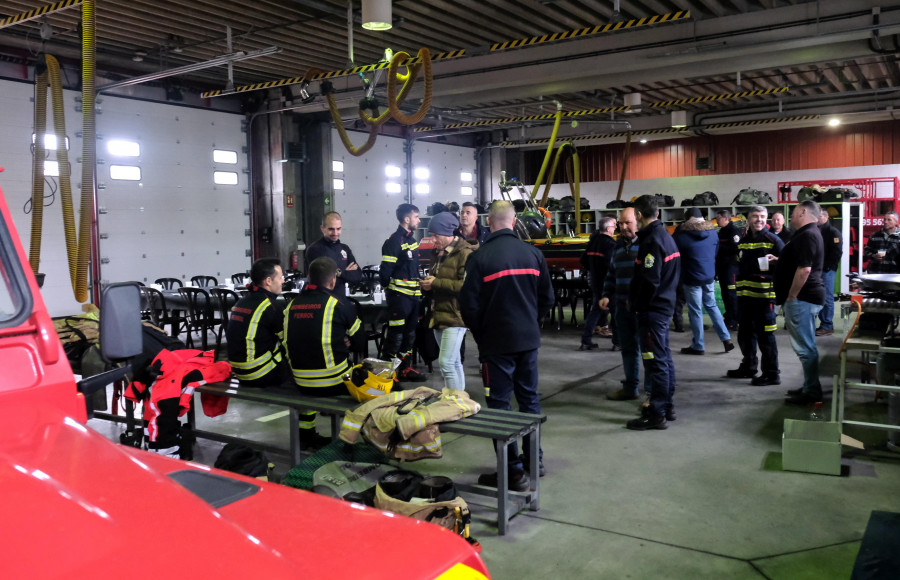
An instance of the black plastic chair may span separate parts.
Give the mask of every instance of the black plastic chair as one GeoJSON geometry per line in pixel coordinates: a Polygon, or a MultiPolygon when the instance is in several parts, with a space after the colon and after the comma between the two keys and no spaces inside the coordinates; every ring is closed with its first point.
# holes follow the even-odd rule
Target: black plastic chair
{"type": "Polygon", "coordinates": [[[366,344],[363,352],[354,352],[354,362],[358,363],[363,358],[369,358],[369,350],[368,343],[371,341],[375,343],[375,356],[379,355],[385,337],[387,333],[388,325],[386,318],[386,308],[379,309],[374,316],[367,316],[367,311],[363,309],[359,301],[351,297],[347,297],[347,300],[354,304],[358,317],[361,321],[362,331],[366,333],[366,344]]]}
{"type": "Polygon", "coordinates": [[[182,287],[183,283],[181,279],[175,278],[160,278],[156,279],[154,283],[160,285],[163,289],[168,290],[176,289],[182,287]]]}
{"type": "Polygon", "coordinates": [[[145,300],[149,318],[145,318],[150,320],[153,324],[164,330],[166,325],[170,325],[170,335],[176,337],[181,333],[182,324],[186,321],[174,310],[170,310],[167,306],[165,298],[162,292],[152,287],[145,287],[141,289],[141,308],[143,316],[145,309],[145,300]]]}
{"type": "Polygon", "coordinates": [[[216,338],[216,350],[218,350],[230,319],[230,313],[231,309],[238,301],[241,298],[237,292],[227,289],[213,288],[209,291],[214,300],[219,316],[217,320],[219,326],[216,338]]]}
{"type": "Polygon", "coordinates": [[[250,276],[249,272],[245,272],[241,273],[236,273],[231,276],[232,283],[237,287],[243,287],[247,285],[250,281],[250,276]]]}
{"type": "Polygon", "coordinates": [[[555,301],[550,313],[550,324],[556,323],[557,330],[561,330],[561,324],[564,317],[564,306],[571,304],[571,294],[569,281],[566,278],[564,267],[555,266],[550,268],[551,282],[554,291],[555,301]]]}
{"type": "Polygon", "coordinates": [[[218,279],[212,276],[200,275],[191,277],[191,283],[196,286],[202,288],[211,288],[218,285],[218,279]]]}
{"type": "Polygon", "coordinates": [[[187,335],[186,344],[189,348],[193,348],[193,332],[199,332],[201,336],[201,347],[204,351],[208,349],[208,339],[207,335],[209,331],[215,331],[218,320],[213,313],[213,305],[209,292],[203,288],[183,287],[178,290],[185,300],[188,314],[186,328],[187,335]]]}

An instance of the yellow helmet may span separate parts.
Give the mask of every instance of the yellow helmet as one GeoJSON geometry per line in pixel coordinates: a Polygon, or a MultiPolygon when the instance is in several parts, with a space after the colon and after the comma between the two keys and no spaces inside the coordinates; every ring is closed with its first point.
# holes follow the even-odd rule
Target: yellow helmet
{"type": "Polygon", "coordinates": [[[376,397],[390,393],[394,384],[393,373],[386,377],[377,375],[364,368],[362,364],[353,367],[349,372],[344,375],[344,383],[347,387],[349,392],[357,401],[362,402],[368,401],[376,397]]]}

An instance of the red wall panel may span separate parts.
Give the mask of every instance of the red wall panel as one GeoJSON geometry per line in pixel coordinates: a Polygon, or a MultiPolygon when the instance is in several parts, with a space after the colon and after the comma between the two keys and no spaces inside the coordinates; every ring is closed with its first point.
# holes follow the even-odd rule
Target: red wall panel
{"type": "MultiPolygon", "coordinates": [[[[900,120],[833,127],[820,127],[730,135],[706,136],[664,141],[652,141],[642,145],[635,139],[632,143],[626,179],[639,179],[814,169],[837,167],[894,164],[900,161],[900,124],[900,120]],[[711,170],[696,170],[696,157],[711,157],[711,170]]],[[[581,179],[586,182],[618,180],[621,172],[624,144],[583,146],[579,150],[582,171],[581,179]]],[[[530,183],[536,179],[545,151],[530,151],[525,154],[523,182],[530,183]]],[[[566,179],[562,163],[553,180],[560,183],[566,179]]]]}

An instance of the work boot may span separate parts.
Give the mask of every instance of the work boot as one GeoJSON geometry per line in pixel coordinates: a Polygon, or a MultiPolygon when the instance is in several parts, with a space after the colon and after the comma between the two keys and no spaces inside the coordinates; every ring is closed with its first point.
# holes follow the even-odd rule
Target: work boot
{"type": "Polygon", "coordinates": [[[730,351],[734,350],[735,346],[731,340],[726,340],[722,342],[726,353],[730,352],[730,351]]]}
{"type": "Polygon", "coordinates": [[[303,450],[316,451],[330,444],[331,440],[330,438],[320,435],[313,429],[300,429],[300,445],[303,450]]]}
{"type": "Polygon", "coordinates": [[[581,351],[590,351],[590,350],[599,348],[599,344],[592,342],[588,343],[584,343],[582,342],[578,350],[581,351]]]}
{"type": "MultiPolygon", "coordinates": [[[[530,465],[525,454],[524,453],[519,455],[519,458],[527,475],[530,473],[530,465]]],[[[546,470],[541,457],[539,460],[538,472],[540,477],[544,477],[546,474],[546,470]]]]}
{"type": "Polygon", "coordinates": [[[626,391],[624,388],[619,390],[613,391],[606,393],[606,398],[609,400],[619,401],[632,400],[636,400],[639,396],[633,391],[626,391]]]}
{"type": "Polygon", "coordinates": [[[756,370],[751,370],[742,366],[737,369],[727,371],[726,376],[729,378],[752,378],[756,376],[756,370]]]}
{"type": "Polygon", "coordinates": [[[636,419],[631,420],[626,423],[626,428],[630,430],[636,430],[641,431],[653,429],[663,430],[667,428],[667,422],[666,417],[652,412],[649,412],[636,419]]]}
{"type": "Polygon", "coordinates": [[[779,375],[775,374],[776,375],[762,375],[755,377],[751,380],[751,385],[755,386],[759,386],[780,385],[781,383],[779,375]]]}
{"type": "MultiPolygon", "coordinates": [[[[509,491],[526,492],[531,489],[531,482],[529,476],[524,472],[510,472],[508,475],[508,483],[507,487],[509,491]]],[[[498,484],[498,474],[496,473],[482,474],[478,477],[478,484],[484,486],[497,488],[498,484]]]]}

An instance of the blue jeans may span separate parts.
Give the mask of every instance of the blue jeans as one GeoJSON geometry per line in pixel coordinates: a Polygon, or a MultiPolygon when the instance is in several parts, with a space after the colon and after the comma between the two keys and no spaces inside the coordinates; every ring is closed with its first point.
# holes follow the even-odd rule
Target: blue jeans
{"type": "Polygon", "coordinates": [[[608,312],[599,308],[598,303],[601,297],[595,294],[591,298],[591,307],[588,314],[585,319],[583,335],[581,340],[582,344],[590,344],[592,341],[593,332],[596,326],[606,326],[608,318],[608,312]]]}
{"type": "Polygon", "coordinates": [[[725,325],[722,315],[715,301],[715,290],[713,282],[707,284],[694,286],[685,284],[683,287],[688,309],[689,321],[693,337],[691,347],[696,350],[704,350],[704,340],[703,319],[701,306],[705,309],[711,320],[714,329],[721,341],[730,340],[731,336],[725,325]]]}
{"type": "MultiPolygon", "coordinates": [[[[640,349],[638,339],[637,320],[635,315],[627,310],[626,302],[618,302],[613,311],[616,327],[617,337],[620,345],[625,377],[622,381],[622,389],[626,392],[638,394],[640,379],[640,349]]],[[[645,382],[645,389],[649,394],[649,389],[645,382]]]]}
{"type": "MultiPolygon", "coordinates": [[[[515,353],[482,356],[482,376],[485,388],[486,402],[489,409],[512,410],[510,399],[514,394],[518,404],[518,411],[524,413],[541,414],[540,400],[537,389],[538,383],[538,369],[537,365],[538,349],[515,353]]],[[[509,446],[507,462],[510,474],[523,473],[524,469],[518,455],[518,444],[514,442],[509,446]]],[[[527,437],[524,441],[524,457],[529,457],[530,450],[527,437]]],[[[542,449],[538,451],[541,459],[542,449]]]]}
{"type": "Polygon", "coordinates": [[[650,387],[650,407],[653,413],[661,416],[673,409],[673,397],[676,385],[675,369],[669,345],[669,321],[671,317],[656,313],[638,314],[638,330],[646,382],[650,387]]]}
{"type": "Polygon", "coordinates": [[[822,279],[825,291],[825,295],[824,304],[820,313],[819,312],[820,327],[827,330],[833,331],[834,299],[834,288],[836,275],[836,271],[823,271],[822,275],[822,279]]]}
{"type": "Polygon", "coordinates": [[[460,347],[467,331],[466,327],[449,327],[442,330],[434,329],[436,340],[440,346],[438,364],[443,377],[445,386],[452,389],[465,390],[465,377],[461,357],[460,347]]]}
{"type": "Polygon", "coordinates": [[[820,398],[822,393],[818,370],[818,352],[815,341],[816,317],[822,308],[822,306],[798,300],[786,301],[783,306],[786,325],[792,347],[800,360],[804,375],[803,392],[820,398]]]}

